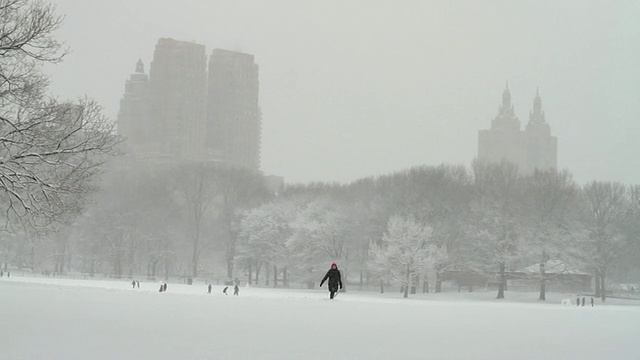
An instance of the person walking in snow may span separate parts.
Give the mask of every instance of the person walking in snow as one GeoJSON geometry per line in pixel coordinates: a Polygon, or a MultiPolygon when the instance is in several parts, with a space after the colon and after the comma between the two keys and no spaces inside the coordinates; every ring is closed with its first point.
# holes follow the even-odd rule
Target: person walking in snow
{"type": "Polygon", "coordinates": [[[212,286],[210,283],[208,286],[208,292],[206,293],[211,294],[212,290],[212,286]]]}
{"type": "Polygon", "coordinates": [[[238,296],[239,294],[239,285],[236,283],[234,287],[234,294],[232,295],[238,296]]]}
{"type": "Polygon", "coordinates": [[[338,286],[341,290],[343,286],[342,284],[340,272],[337,267],[336,262],[332,263],[330,268],[320,283],[320,288],[328,278],[328,289],[330,293],[330,299],[334,298],[336,292],[338,292],[338,286]]]}

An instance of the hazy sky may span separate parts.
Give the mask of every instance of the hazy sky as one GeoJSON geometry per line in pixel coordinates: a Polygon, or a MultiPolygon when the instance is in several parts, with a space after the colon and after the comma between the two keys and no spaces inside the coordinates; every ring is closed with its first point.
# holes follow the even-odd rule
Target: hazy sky
{"type": "Polygon", "coordinates": [[[524,128],[538,86],[547,120],[558,141],[558,165],[571,171],[577,181],[612,180],[640,185],[640,1],[513,1],[455,1],[326,0],[322,1],[156,0],[55,0],[58,12],[67,15],[63,27],[55,34],[73,50],[63,63],[45,68],[52,78],[52,91],[64,99],[90,95],[104,106],[106,115],[116,118],[126,78],[134,71],[136,61],[142,58],[147,72],[157,40],[164,36],[206,45],[208,55],[215,47],[252,53],[260,67],[260,103],[263,113],[262,168],[265,174],[282,175],[287,182],[328,181],[348,182],[362,177],[383,174],[418,165],[447,163],[469,165],[477,153],[477,131],[488,127],[497,113],[505,84],[508,80],[516,113],[524,128]]]}

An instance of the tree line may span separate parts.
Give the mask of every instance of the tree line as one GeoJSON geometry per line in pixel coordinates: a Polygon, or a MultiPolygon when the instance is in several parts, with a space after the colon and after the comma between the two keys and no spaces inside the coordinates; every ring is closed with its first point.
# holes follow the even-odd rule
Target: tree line
{"type": "Polygon", "coordinates": [[[0,0],[0,208],[4,214],[0,228],[0,261],[6,270],[9,266],[36,271],[99,273],[120,276],[246,278],[249,283],[288,287],[291,281],[313,286],[330,262],[337,261],[350,285],[401,283],[405,295],[420,282],[440,292],[447,272],[464,271],[493,278],[498,285],[497,297],[502,299],[510,272],[537,263],[541,300],[545,300],[546,284],[555,275],[546,266],[551,262],[562,265],[567,270],[593,273],[596,295],[605,298],[607,281],[638,282],[640,187],[598,180],[578,186],[567,171],[539,171],[523,176],[513,164],[475,161],[469,167],[448,165],[420,166],[391,174],[357,180],[349,184],[321,183],[291,185],[273,192],[259,173],[208,163],[189,162],[160,165],[136,161],[125,155],[112,162],[112,155],[126,154],[112,122],[102,115],[100,106],[88,98],[63,102],[48,93],[48,79],[41,73],[43,64],[60,62],[69,50],[51,35],[63,22],[52,6],[40,1],[0,0]]]}

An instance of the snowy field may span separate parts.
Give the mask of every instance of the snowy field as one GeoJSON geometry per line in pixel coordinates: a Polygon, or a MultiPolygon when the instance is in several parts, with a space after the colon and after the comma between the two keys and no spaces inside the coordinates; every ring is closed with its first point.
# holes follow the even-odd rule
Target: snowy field
{"type": "Polygon", "coordinates": [[[328,300],[325,290],[278,290],[241,287],[239,296],[222,295],[222,286],[214,286],[213,294],[207,296],[205,284],[189,285],[168,284],[168,292],[158,293],[159,284],[141,282],[141,289],[132,289],[128,281],[95,281],[11,276],[0,278],[0,358],[5,360],[42,359],[382,359],[640,359],[640,301],[608,299],[605,306],[598,300],[595,307],[561,306],[561,294],[550,294],[548,303],[535,302],[536,294],[507,292],[507,300],[494,300],[494,292],[427,294],[404,300],[398,292],[385,294],[350,292],[340,294],[336,301],[328,300]]]}

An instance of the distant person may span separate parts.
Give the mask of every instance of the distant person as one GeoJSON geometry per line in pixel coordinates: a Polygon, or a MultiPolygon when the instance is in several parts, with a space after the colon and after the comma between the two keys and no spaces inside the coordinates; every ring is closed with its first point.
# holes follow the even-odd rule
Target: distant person
{"type": "Polygon", "coordinates": [[[212,290],[212,286],[210,283],[208,286],[208,292],[206,293],[211,294],[212,290]]]}
{"type": "Polygon", "coordinates": [[[330,299],[333,299],[335,295],[338,291],[338,286],[341,290],[343,286],[342,284],[340,272],[337,267],[336,262],[332,263],[330,268],[320,283],[320,288],[328,278],[328,289],[330,293],[330,299]]]}
{"type": "Polygon", "coordinates": [[[591,305],[593,308],[594,304],[594,297],[591,297],[590,300],[591,305]]]}
{"type": "Polygon", "coordinates": [[[576,305],[579,306],[580,306],[581,300],[580,301],[580,297],[578,294],[576,301],[576,305]]]}
{"type": "Polygon", "coordinates": [[[135,289],[136,285],[136,281],[134,279],[131,284],[132,284],[132,288],[135,289]]]}
{"type": "Polygon", "coordinates": [[[234,294],[232,295],[239,295],[239,286],[236,282],[236,285],[234,287],[234,294]]]}
{"type": "Polygon", "coordinates": [[[167,290],[167,283],[164,283],[163,286],[163,291],[166,292],[167,290]]]}
{"type": "Polygon", "coordinates": [[[140,282],[136,280],[136,286],[139,290],[140,286],[140,282]]]}
{"type": "Polygon", "coordinates": [[[163,292],[164,290],[164,286],[165,285],[161,284],[159,290],[159,292],[163,292]]]}
{"type": "Polygon", "coordinates": [[[223,293],[226,295],[228,295],[227,290],[228,290],[228,286],[225,286],[223,290],[223,293]]]}
{"type": "Polygon", "coordinates": [[[582,306],[585,306],[585,302],[586,300],[584,296],[582,299],[582,306]]]}

